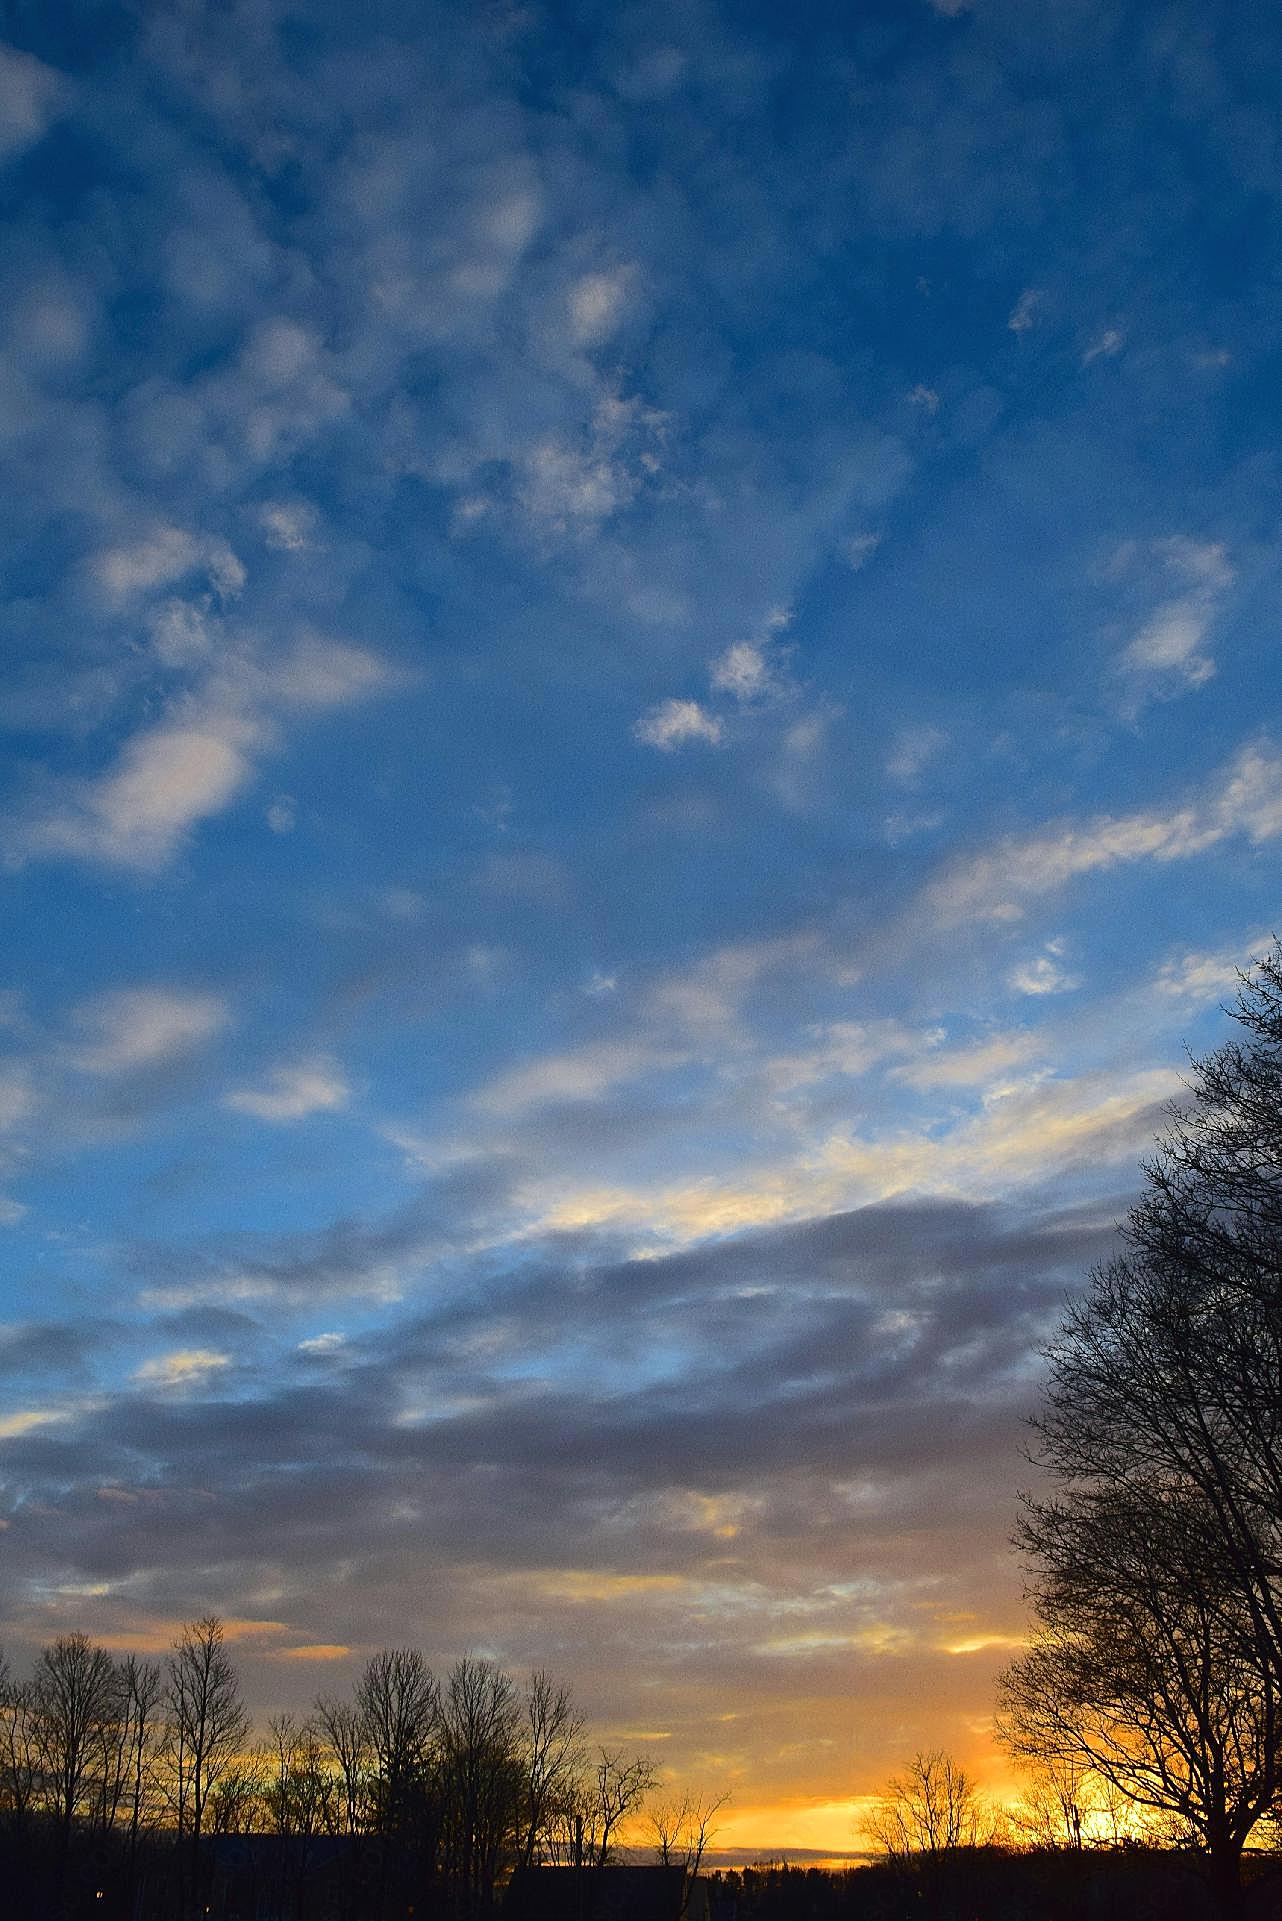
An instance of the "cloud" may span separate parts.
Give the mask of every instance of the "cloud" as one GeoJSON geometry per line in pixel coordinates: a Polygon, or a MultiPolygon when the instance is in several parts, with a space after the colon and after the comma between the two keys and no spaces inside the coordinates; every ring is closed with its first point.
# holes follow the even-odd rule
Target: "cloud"
{"type": "Polygon", "coordinates": [[[817,1031],[818,1045],[797,1054],[769,1057],[761,1071],[770,1088],[781,1095],[837,1075],[856,1079],[887,1060],[931,1046],[940,1038],[938,1031],[924,1036],[892,1019],[864,1023],[847,1021],[837,1022],[817,1031]]]}
{"type": "Polygon", "coordinates": [[[625,1040],[591,1043],[573,1051],[543,1057],[508,1071],[485,1085],[473,1098],[478,1109],[496,1114],[510,1114],[525,1108],[559,1102],[597,1100],[608,1091],[652,1071],[680,1064],[687,1056],[671,1049],[658,1047],[645,1040],[625,1040]]]}
{"type": "Polygon", "coordinates": [[[635,269],[625,265],[610,272],[595,272],[583,276],[572,285],[568,302],[572,337],[578,346],[598,345],[615,330],[624,310],[635,269]]]}
{"type": "Polygon", "coordinates": [[[840,551],[847,564],[853,571],[858,572],[869,562],[880,546],[882,537],[879,533],[865,532],[847,538],[840,543],[840,551]]]}
{"type": "Polygon", "coordinates": [[[631,502],[659,469],[657,449],[667,418],[635,397],[627,398],[608,388],[598,394],[589,424],[576,435],[545,436],[522,450],[515,458],[518,502],[535,530],[545,536],[588,537],[631,502]]]}
{"type": "Polygon", "coordinates": [[[0,44],[0,162],[16,155],[40,139],[67,99],[69,87],[64,77],[28,53],[0,44]]]}
{"type": "Polygon", "coordinates": [[[1183,591],[1159,604],[1122,653],[1118,666],[1128,675],[1170,685],[1196,688],[1215,673],[1215,662],[1203,647],[1224,594],[1235,578],[1223,544],[1176,537],[1156,544],[1151,550],[1165,574],[1181,584],[1183,591]]]}
{"type": "Polygon", "coordinates": [[[992,1036],[957,1048],[940,1048],[909,1064],[892,1070],[894,1078],[917,1089],[960,1088],[985,1085],[1009,1076],[1011,1069],[1024,1066],[1039,1050],[1038,1037],[1029,1033],[1017,1032],[992,1036]]]}
{"type": "Polygon", "coordinates": [[[1231,836],[1243,835],[1255,845],[1282,834],[1282,758],[1267,740],[1244,748],[1208,792],[1167,812],[1141,812],[1052,828],[1022,839],[1010,838],[994,850],[958,862],[927,888],[927,900],[947,925],[961,921],[1019,918],[1022,899],[1056,891],[1081,876],[1143,861],[1163,863],[1197,857],[1231,836]]]}
{"type": "Polygon", "coordinates": [[[1121,350],[1125,343],[1125,334],[1119,328],[1107,328],[1084,350],[1081,359],[1082,367],[1088,366],[1098,359],[1115,357],[1121,350]]]}
{"type": "Polygon", "coordinates": [[[1042,954],[1015,967],[1008,976],[1008,985],[1015,991],[1031,997],[1042,997],[1075,991],[1081,984],[1080,977],[1069,973],[1062,964],[1064,942],[1057,940],[1048,942],[1042,954]]]}
{"type": "Polygon", "coordinates": [[[769,613],[764,624],[764,632],[754,638],[734,642],[713,663],[710,670],[711,685],[716,691],[729,693],[740,702],[754,701],[780,689],[780,668],[774,652],[776,636],[791,624],[792,616],[790,609],[780,608],[769,613]]]}
{"type": "Polygon", "coordinates": [[[1043,304],[1044,296],[1038,288],[1028,288],[1021,293],[1007,321],[1008,329],[1018,335],[1031,330],[1038,322],[1039,310],[1043,304]]]}
{"type": "Polygon", "coordinates": [[[261,723],[235,713],[211,717],[197,724],[168,723],[134,737],[122,751],[114,767],[97,780],[72,785],[66,800],[29,823],[13,843],[20,858],[67,856],[153,872],[168,864],[192,828],[223,811],[253,777],[252,750],[265,742],[261,723]]]}
{"type": "Polygon", "coordinates": [[[927,724],[904,729],[898,734],[886,762],[886,772],[891,779],[908,784],[915,783],[928,763],[947,745],[948,736],[941,728],[927,724]]]}
{"type": "Polygon", "coordinates": [[[280,721],[290,714],[341,707],[382,691],[393,678],[385,662],[363,648],[315,635],[305,635],[275,657],[260,659],[251,651],[217,660],[194,693],[176,701],[169,717],[129,739],[106,771],[94,779],[66,782],[49,803],[9,826],[9,854],[16,864],[39,858],[70,857],[155,874],[171,862],[196,827],[224,811],[255,778],[260,758],[280,742],[280,721]]]}
{"type": "Polygon", "coordinates": [[[715,745],[722,740],[724,729],[720,719],[706,712],[696,700],[669,698],[657,704],[638,720],[634,728],[635,737],[643,743],[669,752],[690,741],[701,741],[715,745]]]}
{"type": "Polygon", "coordinates": [[[190,1054],[218,1034],[228,1024],[229,1012],[224,1000],[217,995],[166,988],[139,988],[114,990],[78,1007],[75,1017],[78,1025],[91,1031],[96,1038],[69,1051],[72,1064],[83,1072],[105,1076],[145,1071],[190,1054]]]}
{"type": "Polygon", "coordinates": [[[326,1057],[280,1066],[272,1070],[264,1087],[236,1090],[226,1095],[224,1104],[237,1111],[270,1123],[290,1123],[319,1112],[335,1112],[345,1107],[350,1097],[350,1088],[336,1064],[326,1057]]]}
{"type": "Polygon", "coordinates": [[[1218,1002],[1227,1003],[1235,999],[1240,985],[1240,975],[1248,970],[1254,959],[1268,951],[1270,941],[1266,935],[1260,934],[1229,949],[1216,952],[1189,951],[1162,964],[1151,984],[1153,992],[1171,1001],[1186,1001],[1194,1005],[1218,1002]]]}
{"type": "Polygon", "coordinates": [[[199,1387],[231,1365],[231,1357],[225,1353],[207,1349],[179,1349],[157,1356],[143,1363],[135,1370],[134,1378],[140,1385],[165,1389],[199,1387]]]}
{"type": "Polygon", "coordinates": [[[214,538],[198,538],[172,525],[157,524],[130,545],[104,550],[95,557],[92,570],[104,591],[118,607],[156,589],[174,585],[198,569],[204,570],[218,596],[229,599],[243,590],[246,578],[244,567],[225,541],[214,538]]]}
{"type": "Polygon", "coordinates": [[[257,515],[266,545],[277,551],[299,553],[312,549],[319,517],[315,508],[307,500],[264,502],[257,515]]]}

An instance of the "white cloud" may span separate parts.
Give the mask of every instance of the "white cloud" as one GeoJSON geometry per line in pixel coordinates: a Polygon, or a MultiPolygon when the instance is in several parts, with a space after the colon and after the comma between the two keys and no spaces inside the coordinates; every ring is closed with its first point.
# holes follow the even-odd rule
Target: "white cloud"
{"type": "Polygon", "coordinates": [[[1199,1004],[1235,999],[1239,986],[1239,971],[1247,971],[1254,957],[1266,951],[1269,945],[1268,937],[1260,935],[1236,948],[1214,952],[1191,951],[1163,963],[1152,983],[1153,991],[1167,999],[1199,1004]]]}
{"type": "Polygon", "coordinates": [[[18,856],[67,855],[150,871],[161,868],[172,858],[191,827],[223,810],[249,780],[253,769],[248,750],[262,742],[262,729],[241,715],[229,714],[195,723],[170,722],[138,735],[124,747],[114,767],[98,779],[72,788],[66,801],[32,822],[15,838],[18,856]]]}
{"type": "Polygon", "coordinates": [[[584,346],[600,343],[615,329],[623,312],[634,271],[629,265],[610,272],[596,272],[582,276],[571,288],[568,302],[572,335],[576,344],[584,346]]]}
{"type": "Polygon", "coordinates": [[[1008,319],[1007,325],[1010,331],[1020,334],[1030,330],[1037,324],[1038,312],[1043,300],[1042,292],[1035,288],[1028,288],[1021,293],[1008,319]]]}
{"type": "Polygon", "coordinates": [[[598,394],[589,429],[576,440],[551,435],[538,441],[517,456],[517,498],[527,516],[540,534],[587,536],[634,499],[647,479],[658,471],[657,448],[667,417],[609,389],[598,394]]]}
{"type": "Polygon", "coordinates": [[[0,44],[0,161],[15,154],[39,139],[52,121],[66,96],[67,84],[64,77],[29,54],[0,44]]]}
{"type": "Polygon", "coordinates": [[[318,516],[314,507],[304,500],[265,503],[259,510],[258,518],[266,545],[275,550],[294,553],[306,551],[313,546],[318,516]]]}
{"type": "Polygon", "coordinates": [[[904,729],[897,736],[886,762],[886,772],[890,778],[903,783],[912,783],[918,778],[928,762],[947,744],[948,735],[934,725],[922,725],[904,729]]]}
{"type": "Polygon", "coordinates": [[[764,630],[759,636],[732,643],[710,668],[710,681],[714,690],[728,693],[741,702],[759,698],[779,688],[779,666],[773,655],[774,638],[792,623],[791,609],[781,607],[771,610],[763,624],[764,630]]]}
{"type": "Polygon", "coordinates": [[[917,1089],[982,1087],[1008,1074],[1011,1069],[1025,1065],[1038,1049],[1037,1037],[1024,1031],[992,1036],[960,1047],[933,1049],[918,1060],[892,1070],[893,1078],[917,1089]]]}
{"type": "Polygon", "coordinates": [[[1101,333],[1083,353],[1081,364],[1085,367],[1100,358],[1111,358],[1120,352],[1125,342],[1125,337],[1122,331],[1116,328],[1108,328],[1101,333]]]}
{"type": "Polygon", "coordinates": [[[680,1064],[687,1056],[647,1041],[623,1040],[596,1043],[530,1061],[499,1076],[480,1089],[474,1097],[475,1107],[499,1116],[547,1103],[596,1101],[613,1088],[633,1080],[646,1073],[680,1064]]]}
{"type": "Polygon", "coordinates": [[[152,1358],[138,1367],[133,1377],[140,1385],[164,1389],[178,1389],[200,1386],[231,1365],[231,1357],[224,1353],[207,1349],[180,1349],[152,1358]]]}
{"type": "Polygon", "coordinates": [[[837,1075],[856,1079],[886,1060],[932,1046],[941,1036],[935,1032],[924,1035],[891,1019],[868,1022],[835,1022],[815,1031],[818,1045],[793,1055],[773,1057],[764,1064],[763,1075],[772,1091],[782,1095],[837,1075]]]}
{"type": "Polygon", "coordinates": [[[841,544],[841,552],[847,564],[855,571],[862,569],[872,557],[880,545],[882,536],[878,533],[867,532],[846,538],[841,544]]]}
{"type": "Polygon", "coordinates": [[[938,392],[922,384],[918,384],[907,396],[909,403],[932,417],[937,414],[940,406],[940,397],[938,392]]]}
{"type": "Polygon", "coordinates": [[[1266,742],[1243,749],[1210,793],[1167,812],[1142,812],[1050,828],[1022,840],[1010,839],[994,850],[956,864],[927,889],[927,900],[947,923],[971,919],[1015,919],[1021,915],[1020,898],[1050,893],[1079,876],[1145,860],[1164,862],[1195,857],[1232,835],[1243,834],[1256,844],[1282,834],[1282,757],[1266,742]]]}
{"type": "Polygon", "coordinates": [[[1215,673],[1215,663],[1203,646],[1223,595],[1235,578],[1223,544],[1175,537],[1156,544],[1153,551],[1165,575],[1180,585],[1183,591],[1161,602],[1121,655],[1120,665],[1127,674],[1193,687],[1201,685],[1215,673]]]}
{"type": "Polygon", "coordinates": [[[333,1061],[322,1058],[277,1067],[270,1073],[264,1086],[233,1091],[225,1097],[225,1105],[237,1111],[271,1123],[290,1123],[319,1112],[334,1112],[346,1107],[351,1089],[333,1061]]]}
{"type": "Polygon", "coordinates": [[[638,720],[634,729],[635,737],[643,743],[668,752],[690,741],[703,741],[716,745],[723,737],[723,723],[694,700],[671,698],[657,704],[638,720]]]}
{"type": "Polygon", "coordinates": [[[763,642],[741,641],[732,644],[711,668],[711,682],[715,689],[732,693],[739,700],[753,699],[767,692],[771,685],[771,672],[763,642]]]}
{"type": "Polygon", "coordinates": [[[29,1112],[32,1104],[32,1094],[29,1076],[26,1070],[17,1066],[5,1066],[0,1072],[0,1131],[7,1131],[15,1127],[29,1112]]]}
{"type": "Polygon", "coordinates": [[[28,1211],[25,1205],[8,1196],[0,1195],[0,1226],[14,1226],[23,1219],[28,1211]]]}
{"type": "Polygon", "coordinates": [[[317,636],[306,636],[276,659],[263,662],[247,651],[218,660],[197,692],[174,703],[171,717],[133,737],[99,778],[66,784],[45,809],[10,827],[9,857],[18,864],[29,858],[67,856],[155,873],[173,859],[194,827],[225,810],[256,775],[259,757],[279,742],[278,717],[289,711],[321,710],[348,704],[382,690],[392,679],[386,663],[364,649],[317,636]]]}
{"type": "Polygon", "coordinates": [[[348,1344],[346,1335],[338,1331],[328,1331],[298,1342],[298,1352],[310,1355],[328,1355],[342,1350],[348,1344]]]}
{"type": "Polygon", "coordinates": [[[157,588],[172,586],[200,568],[206,573],[213,589],[224,599],[241,592],[246,578],[244,567],[225,541],[210,537],[198,537],[172,525],[158,523],[130,544],[104,550],[96,556],[91,566],[99,583],[113,603],[122,605],[157,588]]]}
{"type": "Polygon", "coordinates": [[[1074,991],[1081,985],[1080,977],[1071,974],[1062,966],[1063,940],[1048,941],[1042,954],[1015,967],[1008,976],[1008,984],[1013,990],[1032,997],[1041,997],[1074,991]]]}
{"type": "Polygon", "coordinates": [[[88,1043],[71,1051],[72,1065],[85,1072],[103,1076],[149,1069],[188,1054],[206,1043],[227,1025],[229,1016],[225,1002],[217,995],[159,988],[139,988],[113,991],[81,1005],[75,1012],[76,1023],[94,1036],[88,1043]]]}
{"type": "Polygon", "coordinates": [[[387,686],[392,678],[387,663],[365,649],[320,636],[306,636],[276,662],[261,670],[261,696],[265,703],[278,703],[294,707],[324,709],[350,704],[387,686]]]}
{"type": "Polygon", "coordinates": [[[947,1129],[904,1129],[872,1137],[838,1133],[781,1161],[745,1167],[730,1180],[707,1178],[636,1187],[531,1182],[519,1195],[540,1228],[572,1230],[604,1225],[633,1230],[652,1246],[654,1235],[675,1245],[914,1193],[963,1195],[970,1199],[1008,1196],[1013,1188],[1071,1168],[1131,1162],[1151,1138],[1156,1120],[1184,1085],[1178,1072],[1161,1067],[1118,1076],[1095,1072],[1068,1079],[1035,1076],[1011,1087],[991,1091],[982,1109],[947,1129]]]}

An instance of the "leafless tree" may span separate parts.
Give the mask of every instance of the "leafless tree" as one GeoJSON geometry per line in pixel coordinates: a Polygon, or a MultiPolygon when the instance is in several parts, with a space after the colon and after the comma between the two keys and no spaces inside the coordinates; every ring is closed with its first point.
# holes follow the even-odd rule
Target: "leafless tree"
{"type": "Polygon", "coordinates": [[[520,1697],[509,1676],[489,1662],[465,1657],[451,1671],[442,1697],[440,1715],[440,1775],[444,1833],[444,1865],[457,1911],[477,1915],[492,1904],[497,1874],[519,1830],[524,1784],[520,1741],[523,1717],[520,1697]]]}
{"type": "Polygon", "coordinates": [[[104,1727],[115,1718],[118,1700],[117,1676],[110,1655],[79,1632],[59,1638],[42,1650],[36,1665],[31,1694],[42,1764],[41,1772],[65,1852],[74,1820],[96,1793],[105,1745],[104,1727]]]}
{"type": "Polygon", "coordinates": [[[333,1820],[336,1831],[351,1835],[364,1832],[369,1824],[371,1811],[370,1782],[373,1769],[373,1750],[366,1721],[356,1706],[329,1696],[321,1696],[316,1702],[313,1712],[313,1724],[318,1738],[329,1755],[342,1790],[333,1806],[333,1820]]]}
{"type": "Polygon", "coordinates": [[[15,1680],[6,1659],[0,1654],[0,1810],[11,1827],[22,1830],[35,1803],[42,1776],[38,1715],[31,1683],[20,1683],[15,1680]]]}
{"type": "Polygon", "coordinates": [[[1176,1817],[1203,1846],[1219,1912],[1238,1912],[1241,1847],[1277,1791],[1282,1721],[1282,1281],[1282,949],[1276,947],[1242,982],[1234,1014],[1240,1036],[1192,1067],[1190,1103],[1175,1113],[1146,1170],[1145,1192],[1123,1226],[1120,1256],[1097,1268],[1050,1350],[1047,1401],[1037,1424],[1039,1461],[1057,1484],[1056,1499],[1029,1502],[1023,1536],[1042,1631],[1026,1659],[1013,1670],[1006,1701],[1016,1738],[1087,1742],[1102,1775],[1137,1801],[1176,1817]]]}
{"type": "Polygon", "coordinates": [[[1038,1568],[1033,1596],[1041,1622],[1028,1651],[1002,1677],[1000,1727],[1015,1754],[1086,1769],[1202,1847],[1209,1860],[1217,1905],[1228,1916],[1239,1910],[1240,1856],[1248,1836],[1278,1796],[1280,1708],[1271,1662],[1246,1658],[1251,1642],[1238,1590],[1224,1585],[1212,1544],[1203,1538],[1204,1513],[1182,1494],[1134,1488],[1053,1504],[1031,1505],[1024,1532],[1038,1568]]]}
{"type": "Polygon", "coordinates": [[[575,1709],[568,1689],[555,1683],[547,1671],[539,1670],[530,1677],[524,1700],[524,1788],[518,1860],[526,1867],[533,1865],[541,1840],[565,1804],[583,1764],[582,1741],[584,1721],[575,1709]]]}
{"type": "Polygon", "coordinates": [[[1037,1754],[1026,1761],[1024,1790],[1009,1812],[1014,1832],[1027,1846],[1048,1850],[1066,1848],[1079,1851],[1085,1847],[1107,1815],[1105,1785],[1085,1758],[1076,1754],[1037,1754]]]}
{"type": "Polygon", "coordinates": [[[589,1856],[597,1866],[605,1866],[620,1826],[639,1811],[655,1786],[656,1776],[652,1764],[643,1757],[625,1758],[621,1752],[602,1747],[588,1785],[585,1828],[585,1840],[589,1856]]]}
{"type": "Polygon", "coordinates": [[[167,1661],[165,1694],[166,1748],[171,1797],[180,1845],[186,1860],[184,1900],[194,1908],[199,1898],[200,1844],[211,1796],[241,1754],[250,1727],[242,1702],[238,1678],[226,1649],[223,1626],[216,1616],[206,1616],[183,1627],[167,1661]]]}
{"type": "Polygon", "coordinates": [[[881,1848],[892,1858],[922,1855],[933,1857],[976,1845],[987,1838],[986,1809],[970,1776],[943,1750],[917,1752],[903,1774],[892,1778],[871,1817],[869,1825],[881,1848]]]}
{"type": "Polygon", "coordinates": [[[440,1694],[438,1685],[418,1650],[383,1650],[370,1660],[356,1687],[357,1708],[371,1760],[376,1822],[383,1831],[392,1831],[403,1818],[413,1790],[431,1766],[440,1724],[440,1694]]]}
{"type": "Polygon", "coordinates": [[[687,1913],[694,1883],[699,1873],[706,1850],[715,1832],[711,1822],[729,1797],[724,1793],[716,1797],[687,1790],[678,1797],[651,1805],[648,1811],[648,1821],[662,1867],[681,1867],[683,1874],[681,1914],[687,1913]]]}

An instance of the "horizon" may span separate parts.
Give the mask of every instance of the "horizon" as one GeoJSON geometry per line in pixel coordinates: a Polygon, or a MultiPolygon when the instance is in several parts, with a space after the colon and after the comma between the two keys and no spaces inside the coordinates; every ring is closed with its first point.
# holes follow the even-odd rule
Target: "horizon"
{"type": "Polygon", "coordinates": [[[437,1671],[466,1653],[566,1681],[597,1738],[650,1759],[668,1787],[730,1792],[714,1851],[853,1854],[860,1813],[917,1750],[945,1748],[998,1800],[1017,1778],[993,1734],[994,1685],[1029,1629],[1013,1535],[1044,1345],[1141,1189],[1141,1164],[1276,926],[1282,795],[1276,246],[1282,158],[1274,131],[1282,20],[1256,1],[1068,0],[1033,20],[1020,0],[874,0],[785,12],[763,0],[494,4],[248,0],[186,6],[89,1],[15,15],[0,35],[0,176],[9,263],[0,303],[0,604],[6,664],[0,683],[0,1642],[18,1669],[59,1632],[159,1655],[196,1614],[222,1615],[256,1721],[348,1685],[374,1648],[418,1646],[437,1671]]]}

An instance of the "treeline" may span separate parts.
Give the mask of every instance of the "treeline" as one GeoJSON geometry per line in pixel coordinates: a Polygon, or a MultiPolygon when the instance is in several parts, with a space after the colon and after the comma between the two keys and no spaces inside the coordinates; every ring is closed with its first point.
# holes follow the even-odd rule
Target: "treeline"
{"type": "MultiPolygon", "coordinates": [[[[1207,1921],[1206,1886],[1195,1859],[1186,1853],[1133,1845],[1095,1850],[969,1846],[934,1855],[927,1852],[838,1871],[768,1864],[716,1876],[708,1921],[1207,1921]]],[[[1278,1913],[1276,1882],[1260,1882],[1260,1917],[1278,1913]]]]}
{"type": "MultiPolygon", "coordinates": [[[[368,1662],[350,1697],[320,1696],[308,1717],[278,1716],[265,1740],[255,1741],[221,1623],[212,1616],[184,1626],[164,1662],[114,1657],[80,1633],[61,1637],[42,1649],[29,1680],[17,1681],[0,1656],[0,1866],[15,1914],[92,1915],[105,1921],[181,1921],[211,1913],[289,1914],[296,1921],[385,1921],[411,1913],[471,1921],[491,1911],[500,1883],[522,1864],[605,1865],[619,1832],[655,1785],[649,1763],[606,1748],[588,1751],[584,1723],[567,1689],[540,1671],[521,1684],[492,1662],[464,1658],[439,1680],[416,1650],[381,1651],[368,1662]]],[[[656,1812],[676,1858],[696,1808],[656,1812]]]]}

